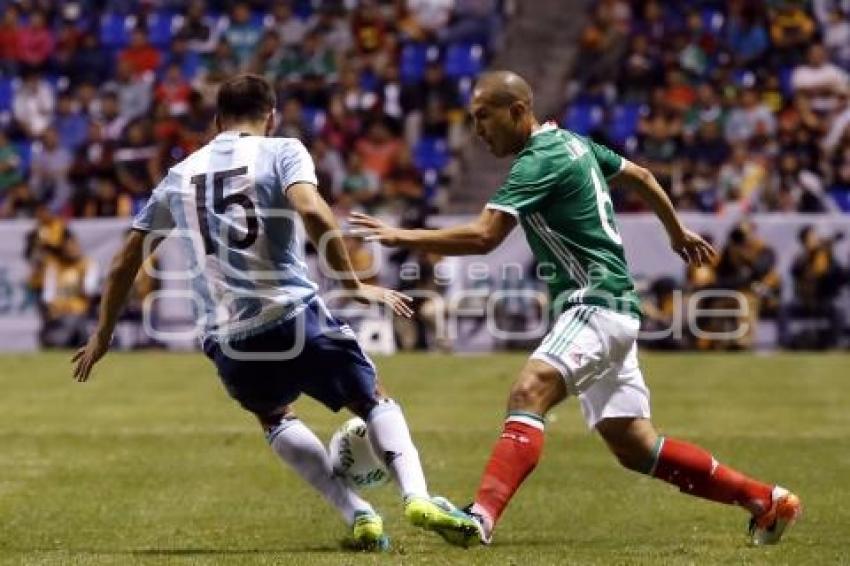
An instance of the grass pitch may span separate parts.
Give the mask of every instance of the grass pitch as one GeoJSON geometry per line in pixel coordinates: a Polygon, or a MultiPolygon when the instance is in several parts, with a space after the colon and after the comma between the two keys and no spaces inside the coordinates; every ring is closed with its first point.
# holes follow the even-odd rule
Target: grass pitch
{"type": "MultiPolygon", "coordinates": [[[[643,369],[652,390],[655,421],[663,431],[705,445],[720,459],[752,474],[793,488],[804,499],[805,515],[781,546],[754,549],[745,545],[746,516],[742,511],[682,496],[672,487],[620,469],[598,438],[586,431],[574,400],[552,413],[542,462],[505,514],[493,546],[466,551],[448,547],[437,538],[405,525],[393,486],[365,494],[384,515],[394,550],[383,556],[352,554],[339,550],[338,541],[346,531],[338,517],[268,451],[258,426],[225,395],[209,363],[199,354],[111,354],[97,369],[92,383],[72,383],[66,354],[0,357],[0,562],[20,564],[488,564],[850,564],[850,380],[850,357],[838,355],[756,357],[747,355],[642,355],[643,369]]],[[[378,360],[384,383],[406,409],[433,491],[464,505],[470,499],[499,428],[507,389],[525,356],[448,357],[407,355],[378,360]]],[[[346,416],[333,415],[307,399],[298,402],[301,416],[325,441],[346,416]]]]}

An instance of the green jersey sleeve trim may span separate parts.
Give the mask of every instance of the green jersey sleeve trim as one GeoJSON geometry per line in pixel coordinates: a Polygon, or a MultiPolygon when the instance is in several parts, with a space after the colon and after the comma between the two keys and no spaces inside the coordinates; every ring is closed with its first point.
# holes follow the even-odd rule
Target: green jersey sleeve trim
{"type": "Polygon", "coordinates": [[[488,202],[484,207],[488,209],[498,210],[509,214],[517,218],[520,216],[519,211],[515,208],[505,205],[488,202]]]}
{"type": "Polygon", "coordinates": [[[605,177],[606,182],[607,181],[619,175],[625,168],[628,161],[625,157],[620,156],[620,165],[618,169],[605,177]]]}
{"type": "Polygon", "coordinates": [[[626,159],[606,146],[596,143],[590,137],[585,137],[584,140],[590,148],[605,179],[607,180],[615,176],[620,173],[625,165],[626,159]]]}

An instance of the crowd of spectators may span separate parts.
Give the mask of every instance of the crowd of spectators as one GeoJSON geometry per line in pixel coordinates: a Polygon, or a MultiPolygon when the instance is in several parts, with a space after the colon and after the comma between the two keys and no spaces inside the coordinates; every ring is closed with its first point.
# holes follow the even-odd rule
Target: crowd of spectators
{"type": "Polygon", "coordinates": [[[436,208],[453,169],[453,152],[463,144],[464,104],[473,80],[499,42],[504,0],[271,0],[267,1],[165,0],[19,0],[0,3],[0,218],[32,217],[37,203],[46,203],[52,212],[66,218],[126,216],[138,210],[168,167],[206,142],[213,134],[213,110],[217,84],[240,70],[264,75],[275,85],[279,100],[279,123],[273,135],[300,137],[314,156],[321,187],[342,215],[353,206],[372,212],[403,212],[409,208],[436,208]]]}
{"type": "MultiPolygon", "coordinates": [[[[568,105],[564,118],[565,126],[614,146],[655,173],[680,209],[708,212],[850,212],[850,3],[846,0],[697,0],[689,2],[670,0],[598,0],[581,38],[572,79],[567,88],[568,105]]],[[[642,203],[626,194],[619,194],[614,205],[621,211],[642,211],[642,203]]]]}
{"type": "Polygon", "coordinates": [[[824,349],[843,345],[848,305],[841,300],[842,291],[850,284],[850,264],[841,261],[835,251],[835,244],[844,238],[844,233],[824,234],[814,225],[804,225],[797,235],[799,247],[788,274],[781,274],[777,268],[777,252],[760,236],[752,223],[745,219],[733,227],[720,254],[714,262],[687,268],[681,284],[673,278],[665,277],[653,282],[645,294],[643,327],[646,346],[667,349],[691,348],[701,350],[747,350],[759,347],[760,321],[773,320],[775,338],[770,345],[791,349],[824,349]],[[783,297],[783,280],[788,277],[790,293],[783,297]],[[695,311],[689,315],[685,309],[699,309],[705,316],[695,311]]]}

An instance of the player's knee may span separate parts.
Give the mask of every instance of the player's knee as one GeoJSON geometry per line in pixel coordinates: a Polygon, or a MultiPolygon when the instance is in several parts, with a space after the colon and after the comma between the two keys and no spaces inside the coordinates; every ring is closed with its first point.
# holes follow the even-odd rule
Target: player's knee
{"type": "Polygon", "coordinates": [[[276,427],[285,420],[292,420],[297,418],[297,417],[293,410],[288,406],[265,412],[254,412],[254,414],[261,426],[265,430],[276,427]]]}
{"type": "Polygon", "coordinates": [[[563,384],[560,380],[560,375],[555,378],[547,373],[525,368],[511,390],[509,398],[509,410],[524,410],[542,414],[548,411],[552,406],[563,398],[563,394],[559,388],[563,388],[563,384]]]}
{"type": "Polygon", "coordinates": [[[657,434],[649,422],[643,419],[606,419],[597,424],[596,428],[605,441],[614,456],[623,467],[632,471],[643,472],[647,471],[647,464],[653,457],[653,451],[657,434]]]}
{"type": "Polygon", "coordinates": [[[287,408],[265,413],[254,413],[262,428],[267,441],[271,444],[276,436],[283,430],[299,420],[297,416],[291,409],[287,408]]]}
{"type": "Polygon", "coordinates": [[[378,404],[379,400],[376,398],[365,398],[349,402],[346,406],[351,413],[360,418],[366,421],[372,411],[378,404]]]}

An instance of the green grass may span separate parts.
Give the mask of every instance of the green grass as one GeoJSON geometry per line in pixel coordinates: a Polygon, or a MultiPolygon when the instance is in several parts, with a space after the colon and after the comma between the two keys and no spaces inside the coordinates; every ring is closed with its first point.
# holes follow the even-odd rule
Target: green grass
{"type": "MultiPolygon", "coordinates": [[[[70,381],[66,355],[0,356],[0,562],[63,564],[194,563],[239,564],[720,564],[815,564],[850,563],[850,507],[846,488],[850,474],[850,357],[837,355],[756,357],[745,355],[643,355],[642,364],[653,394],[654,420],[663,431],[707,446],[716,457],[756,476],[795,488],[806,504],[806,515],[783,544],[769,549],[746,546],[744,512],[682,496],[669,486],[619,469],[598,438],[586,431],[576,403],[570,400],[552,414],[542,463],[507,510],[492,547],[462,551],[404,524],[396,492],[390,486],[367,494],[384,515],[395,550],[380,557],[339,551],[338,542],[346,530],[335,514],[273,457],[253,419],[227,398],[207,361],[200,354],[111,354],[85,386],[70,381]]],[[[500,425],[507,389],[524,356],[448,357],[407,355],[377,360],[386,386],[405,407],[433,490],[463,504],[469,501],[500,425]]],[[[310,400],[299,401],[299,413],[325,440],[345,417],[327,412],[310,400]]]]}

